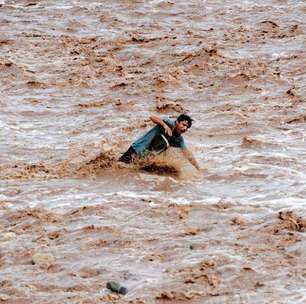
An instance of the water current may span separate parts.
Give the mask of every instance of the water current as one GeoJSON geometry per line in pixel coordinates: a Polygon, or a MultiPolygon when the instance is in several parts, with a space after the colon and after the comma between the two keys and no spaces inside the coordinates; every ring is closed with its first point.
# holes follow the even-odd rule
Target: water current
{"type": "Polygon", "coordinates": [[[127,303],[134,304],[167,303],[306,303],[306,298],[306,199],[306,85],[305,0],[234,1],[204,0],[115,0],[111,1],[59,0],[2,0],[0,4],[0,231],[0,302],[19,303],[127,303]],[[149,118],[151,114],[175,118],[181,113],[188,113],[194,120],[193,126],[183,137],[202,168],[199,173],[174,149],[169,151],[163,161],[180,168],[178,175],[162,171],[147,172],[136,166],[123,167],[116,161],[135,138],[154,125],[149,118]],[[107,281],[118,281],[130,291],[124,296],[112,293],[105,288],[107,281]],[[33,265],[32,258],[37,253],[47,255],[48,261],[33,265]]]}

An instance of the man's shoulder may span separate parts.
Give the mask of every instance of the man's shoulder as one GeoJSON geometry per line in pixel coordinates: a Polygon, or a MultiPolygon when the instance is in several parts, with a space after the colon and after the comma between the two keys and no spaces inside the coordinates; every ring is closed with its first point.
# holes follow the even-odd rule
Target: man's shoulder
{"type": "Polygon", "coordinates": [[[162,120],[166,123],[172,127],[176,126],[175,125],[175,120],[168,117],[162,117],[162,120]]]}

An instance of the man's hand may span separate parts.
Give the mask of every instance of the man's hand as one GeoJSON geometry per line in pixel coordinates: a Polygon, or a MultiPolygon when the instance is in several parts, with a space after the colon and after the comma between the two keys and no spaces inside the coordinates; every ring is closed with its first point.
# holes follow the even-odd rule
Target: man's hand
{"type": "Polygon", "coordinates": [[[168,135],[170,138],[172,135],[172,131],[168,125],[164,123],[164,127],[163,125],[166,135],[168,135]]]}
{"type": "Polygon", "coordinates": [[[172,131],[170,127],[159,117],[154,115],[150,116],[150,118],[154,123],[159,125],[164,128],[165,132],[165,134],[171,137],[172,135],[172,131]]]}
{"type": "Polygon", "coordinates": [[[196,160],[191,152],[187,149],[183,149],[182,152],[183,154],[195,168],[199,171],[201,170],[201,167],[200,166],[196,160]]]}

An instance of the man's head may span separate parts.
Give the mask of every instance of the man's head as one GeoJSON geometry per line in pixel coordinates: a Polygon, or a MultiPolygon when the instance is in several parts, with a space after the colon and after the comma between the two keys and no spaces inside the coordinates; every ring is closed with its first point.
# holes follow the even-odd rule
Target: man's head
{"type": "Polygon", "coordinates": [[[191,117],[185,114],[180,114],[176,120],[176,132],[179,134],[181,134],[187,131],[192,125],[192,121],[193,121],[191,117]]]}

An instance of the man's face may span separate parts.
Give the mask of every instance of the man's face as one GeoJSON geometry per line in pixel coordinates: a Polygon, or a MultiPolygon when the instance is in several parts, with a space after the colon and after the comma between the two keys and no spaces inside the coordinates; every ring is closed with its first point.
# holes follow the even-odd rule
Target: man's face
{"type": "Polygon", "coordinates": [[[188,130],[189,126],[188,121],[184,120],[182,121],[176,121],[176,132],[179,134],[185,133],[188,130]]]}

